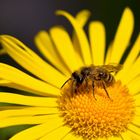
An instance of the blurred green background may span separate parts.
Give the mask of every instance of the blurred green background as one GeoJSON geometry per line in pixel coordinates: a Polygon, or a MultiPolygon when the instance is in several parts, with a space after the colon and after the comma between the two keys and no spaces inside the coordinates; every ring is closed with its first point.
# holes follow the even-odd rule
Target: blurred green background
{"type": "MultiPolygon", "coordinates": [[[[130,7],[134,14],[135,18],[135,27],[133,35],[131,42],[133,43],[140,30],[140,1],[138,0],[115,0],[117,1],[109,0],[73,0],[23,0],[8,0],[0,0],[0,34],[9,34],[14,36],[18,38],[27,45],[31,47],[34,51],[37,51],[34,45],[33,40],[35,35],[39,30],[43,29],[47,30],[51,27],[55,25],[62,24],[67,27],[70,32],[70,28],[71,29],[69,24],[64,18],[55,16],[55,14],[54,14],[57,9],[61,9],[66,10],[72,14],[74,15],[79,11],[83,9],[88,9],[91,11],[92,15],[90,19],[91,20],[98,20],[102,21],[105,25],[107,33],[107,46],[109,43],[113,38],[120,19],[120,18],[125,7],[130,7]]],[[[28,127],[29,126],[19,126],[17,127],[11,127],[3,129],[0,129],[0,140],[6,140],[10,137],[15,133],[19,131],[28,127]]],[[[0,62],[11,63],[14,65],[14,62],[7,56],[3,56],[1,57],[0,58],[0,62]]]]}

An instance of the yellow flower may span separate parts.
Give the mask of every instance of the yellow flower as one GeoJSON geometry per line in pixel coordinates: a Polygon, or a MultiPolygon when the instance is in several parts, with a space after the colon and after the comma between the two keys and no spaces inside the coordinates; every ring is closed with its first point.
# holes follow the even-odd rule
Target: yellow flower
{"type": "Polygon", "coordinates": [[[63,27],[57,26],[50,29],[49,33],[44,31],[39,32],[35,39],[36,44],[38,48],[43,55],[44,59],[41,58],[21,42],[15,38],[8,35],[0,35],[0,41],[5,51],[20,65],[28,72],[28,74],[12,66],[0,62],[0,86],[4,86],[18,89],[20,94],[7,92],[0,92],[0,102],[5,103],[9,103],[9,105],[0,107],[0,128],[16,125],[28,124],[33,126],[14,135],[10,140],[38,140],[80,140],[85,139],[89,140],[93,139],[102,140],[140,140],[140,60],[139,54],[140,46],[140,36],[139,34],[131,50],[124,61],[122,70],[115,75],[116,82],[111,86],[107,87],[110,98],[106,97],[105,90],[99,87],[94,88],[95,99],[92,93],[93,87],[88,93],[83,89],[84,85],[79,92],[72,95],[70,90],[71,88],[69,81],[61,90],[61,86],[70,78],[72,73],[83,66],[88,66],[92,64],[97,65],[101,65],[114,63],[118,64],[120,61],[129,45],[134,26],[134,22],[133,15],[130,9],[126,8],[123,14],[113,41],[110,45],[106,54],[106,42],[105,29],[103,24],[98,21],[91,21],[89,27],[89,41],[83,29],[90,15],[89,11],[84,10],[77,14],[75,18],[65,11],[57,11],[57,15],[62,15],[68,19],[74,28],[72,39],[63,27]],[[33,94],[26,95],[22,95],[22,91],[27,91],[33,94]]]}

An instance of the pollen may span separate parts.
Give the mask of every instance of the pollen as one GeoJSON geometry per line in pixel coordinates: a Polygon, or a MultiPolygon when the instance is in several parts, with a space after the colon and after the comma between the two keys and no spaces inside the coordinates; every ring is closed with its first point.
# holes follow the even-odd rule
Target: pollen
{"type": "Polygon", "coordinates": [[[58,100],[58,107],[60,111],[60,115],[64,120],[64,124],[70,127],[71,128],[71,132],[75,135],[81,136],[84,139],[90,140],[93,138],[105,138],[115,136],[120,136],[121,133],[126,131],[128,126],[132,121],[134,116],[135,108],[134,100],[133,100],[132,96],[129,92],[128,88],[125,86],[119,81],[117,81],[111,86],[106,89],[109,94],[109,98],[106,94],[105,90],[102,88],[95,87],[93,90],[93,88],[89,86],[87,90],[87,85],[82,85],[77,92],[73,93],[70,84],[61,90],[62,94],[58,100]]]}

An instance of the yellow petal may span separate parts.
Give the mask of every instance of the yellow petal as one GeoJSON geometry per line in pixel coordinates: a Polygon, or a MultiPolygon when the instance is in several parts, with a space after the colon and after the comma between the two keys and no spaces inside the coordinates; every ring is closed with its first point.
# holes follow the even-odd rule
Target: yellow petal
{"type": "Polygon", "coordinates": [[[135,116],[132,122],[132,125],[133,123],[135,127],[136,126],[140,127],[140,116],[135,116]]]}
{"type": "Polygon", "coordinates": [[[87,22],[87,21],[89,18],[91,14],[89,10],[83,10],[81,11],[77,14],[75,18],[76,18],[76,20],[80,25],[82,28],[87,22]]]}
{"type": "Polygon", "coordinates": [[[134,26],[134,19],[133,14],[129,8],[127,8],[125,9],[123,14],[118,28],[116,33],[112,48],[111,60],[109,61],[112,63],[119,63],[120,60],[124,52],[128,46],[130,41],[130,38],[132,34],[134,26]]]}
{"type": "Polygon", "coordinates": [[[122,138],[120,137],[116,137],[112,136],[114,137],[109,137],[106,139],[111,140],[122,140],[122,138]]]}
{"type": "Polygon", "coordinates": [[[121,81],[125,84],[126,84],[135,78],[140,74],[140,66],[139,68],[140,64],[140,57],[138,57],[135,61],[130,67],[126,68],[125,69],[125,64],[124,67],[116,76],[117,79],[121,79],[121,81]]]}
{"type": "MultiPolygon", "coordinates": [[[[139,116],[140,118],[140,108],[139,109],[140,106],[140,105],[136,105],[139,106],[139,107],[136,107],[135,112],[136,116],[139,116]]],[[[140,100],[139,101],[140,103],[140,100]]]]}
{"type": "Polygon", "coordinates": [[[140,55],[135,61],[133,65],[130,67],[129,68],[129,76],[126,77],[125,81],[128,82],[133,79],[140,74],[140,55]]]}
{"type": "Polygon", "coordinates": [[[64,73],[64,74],[69,76],[70,74],[70,73],[65,64],[64,64],[56,50],[56,49],[49,35],[46,31],[40,31],[35,37],[35,41],[36,45],[39,50],[49,62],[57,68],[63,73],[64,73]]]}
{"type": "Polygon", "coordinates": [[[121,135],[123,139],[124,140],[132,140],[130,136],[127,132],[122,133],[121,135]]]}
{"type": "Polygon", "coordinates": [[[0,79],[0,85],[1,85],[4,84],[2,85],[7,84],[11,84],[11,82],[7,80],[0,79]]]}
{"type": "Polygon", "coordinates": [[[15,83],[24,87],[28,87],[26,88],[31,89],[34,91],[34,94],[39,94],[43,95],[52,94],[52,96],[55,95],[59,95],[60,90],[56,88],[38,79],[36,79],[30,76],[15,68],[11,66],[1,63],[0,64],[0,78],[6,80],[11,81],[9,82],[15,83]]]}
{"type": "Polygon", "coordinates": [[[62,15],[66,17],[71,23],[73,26],[78,39],[80,45],[83,58],[86,65],[90,65],[92,62],[91,58],[90,47],[88,41],[88,40],[85,33],[83,29],[71,15],[64,11],[60,10],[58,11],[57,12],[58,15],[62,15]]]}
{"type": "MultiPolygon", "coordinates": [[[[32,124],[37,124],[46,123],[46,120],[52,119],[53,117],[53,115],[43,115],[41,116],[28,116],[14,117],[6,118],[1,120],[0,123],[0,128],[9,127],[10,126],[17,125],[32,124]]],[[[54,116],[56,116],[55,114],[54,116]]]]}
{"type": "Polygon", "coordinates": [[[140,57],[138,57],[134,64],[130,67],[127,74],[130,76],[125,77],[124,82],[127,83],[135,78],[139,75],[140,75],[140,66],[139,68],[140,64],[140,57]]]}
{"type": "Polygon", "coordinates": [[[6,54],[6,52],[4,48],[0,49],[0,55],[6,54]]]}
{"type": "Polygon", "coordinates": [[[50,83],[53,85],[58,86],[56,87],[61,87],[64,82],[65,82],[67,78],[58,71],[44,61],[32,51],[28,48],[21,42],[15,38],[7,35],[2,35],[1,37],[0,35],[0,40],[3,46],[6,50],[9,55],[18,63],[30,72],[41,79],[50,83]]]}
{"type": "Polygon", "coordinates": [[[83,67],[84,65],[84,61],[82,55],[81,48],[77,37],[74,31],[73,33],[72,40],[75,51],[75,54],[78,60],[83,67]]]}
{"type": "Polygon", "coordinates": [[[73,135],[75,134],[69,133],[62,139],[65,140],[83,140],[83,138],[78,136],[73,135]]]}
{"type": "Polygon", "coordinates": [[[127,86],[128,87],[130,92],[134,94],[138,93],[140,90],[140,74],[138,77],[128,83],[127,86]]]}
{"type": "Polygon", "coordinates": [[[11,93],[5,92],[0,92],[0,102],[7,103],[18,104],[22,105],[35,106],[43,106],[48,107],[46,106],[51,107],[55,107],[57,106],[56,101],[57,98],[42,97],[38,97],[28,96],[11,93]]]}
{"type": "MultiPolygon", "coordinates": [[[[82,55],[79,42],[75,32],[73,32],[72,40],[75,51],[75,54],[77,58],[77,63],[78,63],[82,66],[80,67],[84,66],[83,62],[82,55]]],[[[76,21],[78,22],[79,26],[81,26],[82,29],[87,22],[90,16],[90,12],[87,10],[83,10],[79,12],[76,16],[76,21]]]]}
{"type": "Polygon", "coordinates": [[[67,66],[70,70],[72,72],[78,69],[80,69],[78,68],[82,66],[77,62],[77,60],[73,46],[73,45],[69,36],[67,32],[61,27],[55,27],[50,30],[50,34],[55,44],[58,51],[64,62],[65,62],[67,66]]]}
{"type": "Polygon", "coordinates": [[[75,52],[75,53],[77,64],[78,62],[81,67],[85,66],[84,65],[84,61],[83,60],[81,51],[79,42],[78,41],[77,37],[74,31],[73,35],[72,40],[75,52]]]}
{"type": "Polygon", "coordinates": [[[129,67],[133,64],[136,59],[136,58],[140,52],[140,36],[139,34],[135,42],[135,43],[132,48],[126,59],[124,63],[125,67],[129,67]]]}
{"type": "Polygon", "coordinates": [[[22,131],[18,133],[9,140],[25,140],[25,138],[28,138],[30,140],[36,140],[43,136],[47,133],[54,130],[59,127],[63,125],[63,123],[61,119],[59,118],[61,117],[57,117],[53,119],[48,119],[50,120],[46,123],[32,127],[28,129],[22,131]]]}
{"type": "MultiPolygon", "coordinates": [[[[46,135],[39,139],[40,140],[48,140],[46,139],[51,140],[60,140],[64,138],[62,137],[64,137],[70,132],[71,128],[70,127],[62,126],[58,128],[53,131],[49,132],[51,133],[45,134],[46,135]]],[[[73,139],[72,138],[72,140],[73,140],[73,139]]]]}
{"type": "MultiPolygon", "coordinates": [[[[98,138],[98,140],[105,140],[105,138],[98,138]]],[[[93,138],[93,140],[94,140],[94,139],[93,138]]]]}
{"type": "Polygon", "coordinates": [[[91,48],[92,54],[93,64],[98,65],[103,65],[104,63],[105,46],[105,39],[106,41],[105,34],[105,28],[103,24],[101,22],[95,21],[96,22],[91,22],[89,28],[89,35],[91,48]]]}
{"type": "Polygon", "coordinates": [[[140,136],[140,127],[134,126],[133,124],[129,124],[128,129],[129,130],[130,130],[140,136]]]}
{"type": "Polygon", "coordinates": [[[23,109],[25,107],[23,106],[11,105],[6,105],[4,106],[0,106],[0,111],[6,110],[19,109],[23,109]]]}
{"type": "Polygon", "coordinates": [[[18,117],[27,116],[40,115],[51,114],[55,113],[53,114],[59,113],[57,108],[53,108],[47,107],[43,108],[45,107],[25,107],[21,109],[15,109],[0,111],[0,119],[4,119],[10,117],[18,117]]]}
{"type": "MultiPolygon", "coordinates": [[[[122,79],[125,79],[129,77],[128,76],[125,78],[123,78],[124,76],[125,74],[126,76],[126,72],[129,73],[126,71],[130,71],[131,73],[131,69],[133,65],[134,62],[135,64],[135,61],[140,51],[140,45],[139,47],[140,41],[140,36],[139,34],[131,50],[126,59],[124,63],[124,67],[123,70],[120,71],[117,75],[118,78],[121,78],[122,77],[122,79]]],[[[136,70],[139,69],[138,72],[140,70],[138,66],[136,69],[136,70]]]]}
{"type": "Polygon", "coordinates": [[[16,83],[10,82],[12,81],[4,80],[0,80],[0,86],[8,87],[20,90],[28,92],[34,94],[46,96],[51,96],[51,95],[47,93],[41,92],[38,90],[33,89],[35,88],[26,87],[26,85],[24,86],[25,85],[20,85],[16,83]]]}
{"type": "Polygon", "coordinates": [[[133,97],[135,101],[136,106],[140,106],[140,94],[137,94],[134,96],[133,97]]]}
{"type": "Polygon", "coordinates": [[[112,43],[111,43],[108,48],[107,51],[105,58],[105,64],[109,64],[111,59],[112,47],[112,43]]]}
{"type": "MultiPolygon", "coordinates": [[[[133,140],[140,140],[140,136],[135,133],[134,131],[129,130],[126,132],[129,137],[133,140]]],[[[127,140],[127,139],[126,138],[126,140],[127,140]]]]}

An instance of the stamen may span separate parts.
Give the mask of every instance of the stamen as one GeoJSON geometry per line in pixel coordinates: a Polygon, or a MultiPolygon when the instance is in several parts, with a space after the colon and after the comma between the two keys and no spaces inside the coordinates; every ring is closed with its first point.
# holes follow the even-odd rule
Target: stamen
{"type": "Polygon", "coordinates": [[[91,86],[90,85],[88,93],[85,89],[85,85],[84,84],[79,88],[77,92],[72,95],[70,91],[71,91],[71,88],[70,83],[62,89],[62,95],[58,100],[58,106],[60,111],[60,115],[64,120],[64,124],[70,127],[73,133],[87,139],[108,137],[115,136],[120,136],[121,133],[126,131],[129,123],[130,124],[131,123],[134,116],[135,107],[133,99],[128,90],[127,87],[122,85],[120,81],[116,81],[113,86],[107,87],[107,90],[109,94],[109,97],[113,100],[110,100],[106,95],[106,91],[102,88],[94,87],[94,92],[96,99],[94,98],[93,93],[93,87],[91,86]]]}

